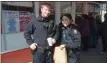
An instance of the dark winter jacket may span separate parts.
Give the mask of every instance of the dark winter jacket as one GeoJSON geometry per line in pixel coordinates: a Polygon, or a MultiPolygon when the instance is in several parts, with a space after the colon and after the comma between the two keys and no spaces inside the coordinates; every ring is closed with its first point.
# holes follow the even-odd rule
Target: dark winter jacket
{"type": "MultiPolygon", "coordinates": [[[[67,46],[66,45],[67,48],[68,60],[71,59],[75,60],[76,61],[77,60],[79,55],[78,54],[81,42],[81,36],[77,29],[74,27],[76,26],[70,25],[66,27],[63,26],[61,22],[59,25],[59,33],[58,40],[60,41],[57,41],[61,43],[59,44],[66,44],[67,46]]],[[[72,61],[72,63],[73,63],[73,62],[72,61]]]]}
{"type": "Polygon", "coordinates": [[[48,44],[47,39],[48,37],[52,37],[56,39],[55,37],[56,37],[55,33],[56,35],[56,26],[52,20],[49,20],[45,18],[40,17],[40,16],[36,18],[36,17],[37,16],[33,15],[30,22],[26,27],[24,32],[24,36],[26,40],[26,43],[27,41],[28,45],[31,45],[33,43],[37,43],[38,45],[39,46],[43,48],[43,50],[47,49],[48,48],[48,44]]]}

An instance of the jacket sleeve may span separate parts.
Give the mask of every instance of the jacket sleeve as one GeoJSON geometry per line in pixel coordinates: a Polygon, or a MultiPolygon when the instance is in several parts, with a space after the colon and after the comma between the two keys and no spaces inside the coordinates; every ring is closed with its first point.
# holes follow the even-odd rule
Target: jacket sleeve
{"type": "Polygon", "coordinates": [[[54,31],[53,38],[57,40],[58,34],[57,30],[58,32],[58,29],[56,25],[55,26],[54,31]]]}
{"type": "Polygon", "coordinates": [[[52,21],[51,26],[49,31],[51,31],[51,33],[47,36],[49,37],[53,37],[51,38],[57,39],[57,32],[58,34],[57,29],[57,25],[53,22],[52,21]]]}
{"type": "Polygon", "coordinates": [[[79,32],[78,32],[76,29],[72,30],[71,34],[73,35],[71,35],[73,40],[72,41],[67,43],[67,47],[72,48],[70,49],[75,48],[79,48],[81,43],[81,36],[79,32]]]}
{"type": "Polygon", "coordinates": [[[27,43],[29,44],[27,45],[30,45],[34,42],[31,36],[33,33],[33,19],[31,19],[31,20],[27,26],[25,27],[24,34],[24,38],[25,38],[27,43]]]}

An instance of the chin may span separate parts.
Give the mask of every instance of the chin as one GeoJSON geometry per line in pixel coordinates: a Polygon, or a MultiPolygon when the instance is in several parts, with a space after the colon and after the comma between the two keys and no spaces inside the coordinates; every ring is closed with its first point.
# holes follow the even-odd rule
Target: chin
{"type": "Polygon", "coordinates": [[[46,17],[48,17],[48,15],[43,16],[46,17]]]}

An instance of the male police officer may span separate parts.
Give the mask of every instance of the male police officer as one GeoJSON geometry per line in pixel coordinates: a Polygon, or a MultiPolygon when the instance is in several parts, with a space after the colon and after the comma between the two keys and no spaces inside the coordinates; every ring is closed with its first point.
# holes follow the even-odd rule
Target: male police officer
{"type": "Polygon", "coordinates": [[[50,63],[54,62],[52,60],[52,51],[51,53],[52,48],[50,47],[54,46],[52,45],[56,43],[55,35],[56,37],[55,32],[56,34],[56,27],[53,21],[49,21],[48,18],[50,14],[51,9],[51,5],[47,3],[44,4],[42,4],[40,8],[41,13],[39,17],[33,16],[32,17],[30,22],[26,28],[25,29],[24,36],[31,49],[33,52],[33,63],[50,63]],[[33,35],[33,39],[32,37],[33,35]]]}

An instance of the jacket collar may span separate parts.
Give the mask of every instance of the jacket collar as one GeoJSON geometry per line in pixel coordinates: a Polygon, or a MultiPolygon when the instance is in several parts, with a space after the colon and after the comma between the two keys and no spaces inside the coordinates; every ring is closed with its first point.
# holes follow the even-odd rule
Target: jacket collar
{"type": "Polygon", "coordinates": [[[40,16],[38,16],[37,19],[37,21],[43,21],[43,18],[40,16]]]}
{"type": "Polygon", "coordinates": [[[47,22],[48,20],[47,19],[40,16],[38,18],[37,16],[37,21],[43,22],[47,22]]]}

